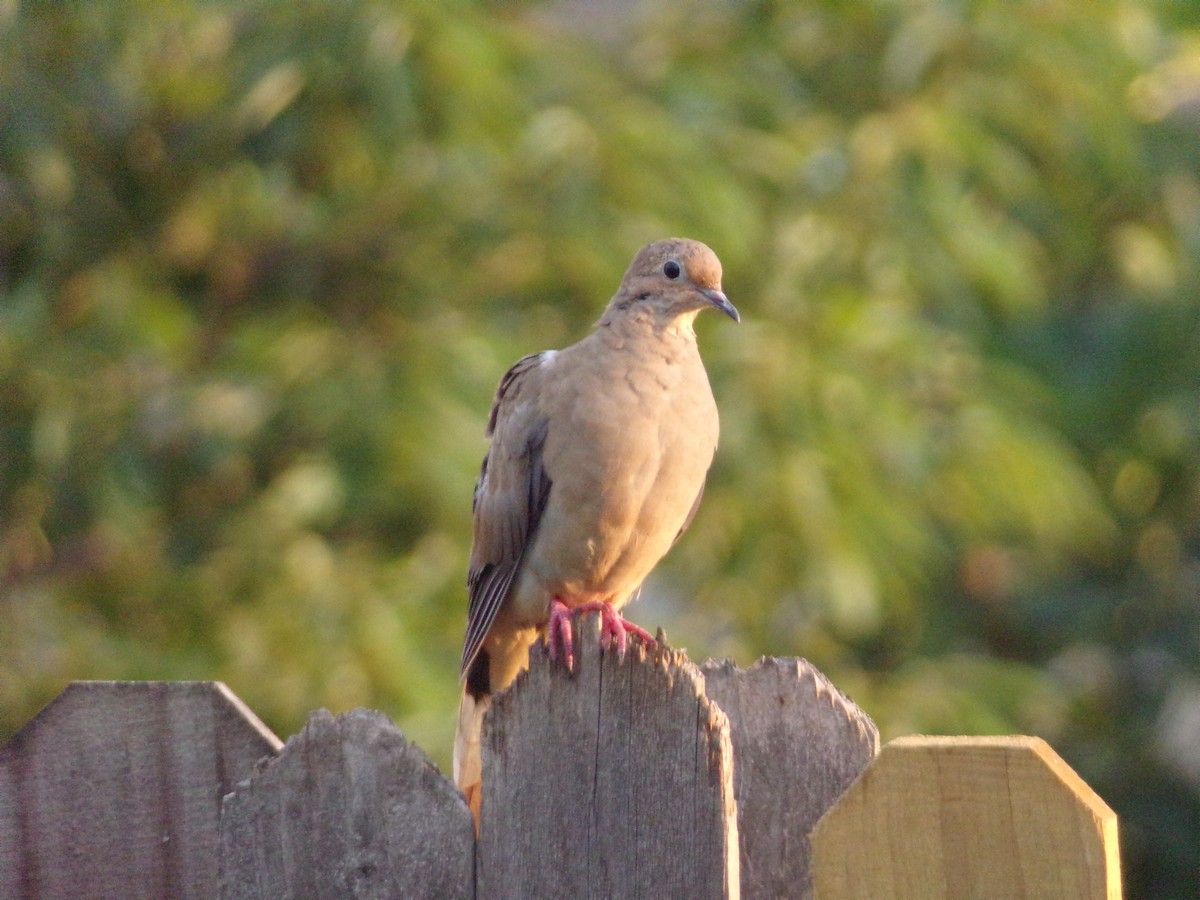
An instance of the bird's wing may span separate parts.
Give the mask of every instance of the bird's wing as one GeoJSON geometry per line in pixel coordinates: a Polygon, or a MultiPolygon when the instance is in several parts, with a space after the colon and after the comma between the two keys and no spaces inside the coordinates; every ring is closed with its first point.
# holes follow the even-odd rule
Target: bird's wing
{"type": "Polygon", "coordinates": [[[468,572],[468,622],[460,671],[465,675],[507,597],[526,550],[536,531],[552,485],[543,464],[543,451],[549,423],[539,404],[540,369],[545,353],[523,357],[502,377],[489,418],[487,433],[493,441],[482,465],[474,496],[474,536],[468,572]]]}

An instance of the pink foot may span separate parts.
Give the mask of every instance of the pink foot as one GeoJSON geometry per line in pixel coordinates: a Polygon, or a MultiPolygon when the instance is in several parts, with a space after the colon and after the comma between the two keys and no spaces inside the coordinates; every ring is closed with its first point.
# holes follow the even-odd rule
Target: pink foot
{"type": "Polygon", "coordinates": [[[556,661],[560,658],[559,649],[561,647],[561,657],[568,671],[573,670],[573,636],[571,622],[571,609],[558,598],[554,597],[551,601],[547,635],[548,650],[551,659],[556,661]]]}
{"type": "MultiPolygon", "coordinates": [[[[602,620],[601,645],[611,647],[615,644],[619,659],[623,659],[628,645],[627,634],[633,634],[649,645],[654,645],[655,641],[647,631],[625,619],[611,604],[603,602],[593,602],[574,608],[583,611],[599,611],[602,620]]],[[[548,642],[551,659],[557,660],[559,656],[558,650],[561,646],[561,655],[568,669],[573,669],[573,636],[570,617],[574,611],[558,598],[554,598],[551,603],[548,627],[548,642]]]]}

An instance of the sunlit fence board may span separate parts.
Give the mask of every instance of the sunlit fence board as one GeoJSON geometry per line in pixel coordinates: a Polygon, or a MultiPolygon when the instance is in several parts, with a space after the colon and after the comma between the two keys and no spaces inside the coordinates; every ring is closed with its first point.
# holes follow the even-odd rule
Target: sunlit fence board
{"type": "Polygon", "coordinates": [[[1042,898],[1109,900],[1121,896],[1116,815],[1039,737],[918,737],[890,741],[872,766],[823,819],[813,833],[816,896],[821,900],[879,897],[962,900],[1004,897],[1019,900],[1042,898]]]}

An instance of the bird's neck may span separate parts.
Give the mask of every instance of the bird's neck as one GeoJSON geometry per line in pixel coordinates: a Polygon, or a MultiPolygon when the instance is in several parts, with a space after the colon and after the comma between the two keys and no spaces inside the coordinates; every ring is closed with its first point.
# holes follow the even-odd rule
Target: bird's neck
{"type": "Polygon", "coordinates": [[[666,317],[647,310],[630,311],[626,310],[620,315],[613,315],[609,311],[597,322],[597,328],[621,343],[659,343],[695,345],[696,340],[694,323],[698,310],[690,310],[673,317],[666,317]]]}

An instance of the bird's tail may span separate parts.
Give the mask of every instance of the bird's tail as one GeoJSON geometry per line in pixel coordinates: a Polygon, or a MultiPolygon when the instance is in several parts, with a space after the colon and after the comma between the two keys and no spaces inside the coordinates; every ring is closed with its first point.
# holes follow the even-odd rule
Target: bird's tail
{"type": "Polygon", "coordinates": [[[453,766],[455,783],[462,792],[475,820],[476,835],[478,835],[482,794],[481,730],[483,717],[491,703],[491,694],[483,694],[476,698],[469,690],[464,689],[460,702],[457,727],[453,752],[453,766]]]}
{"type": "Polygon", "coordinates": [[[482,799],[482,767],[481,734],[484,717],[491,705],[493,694],[508,687],[528,664],[529,650],[539,633],[537,627],[514,627],[501,617],[489,632],[485,646],[481,648],[464,674],[463,694],[460,703],[453,758],[455,783],[463,793],[474,816],[478,836],[482,799]]]}

